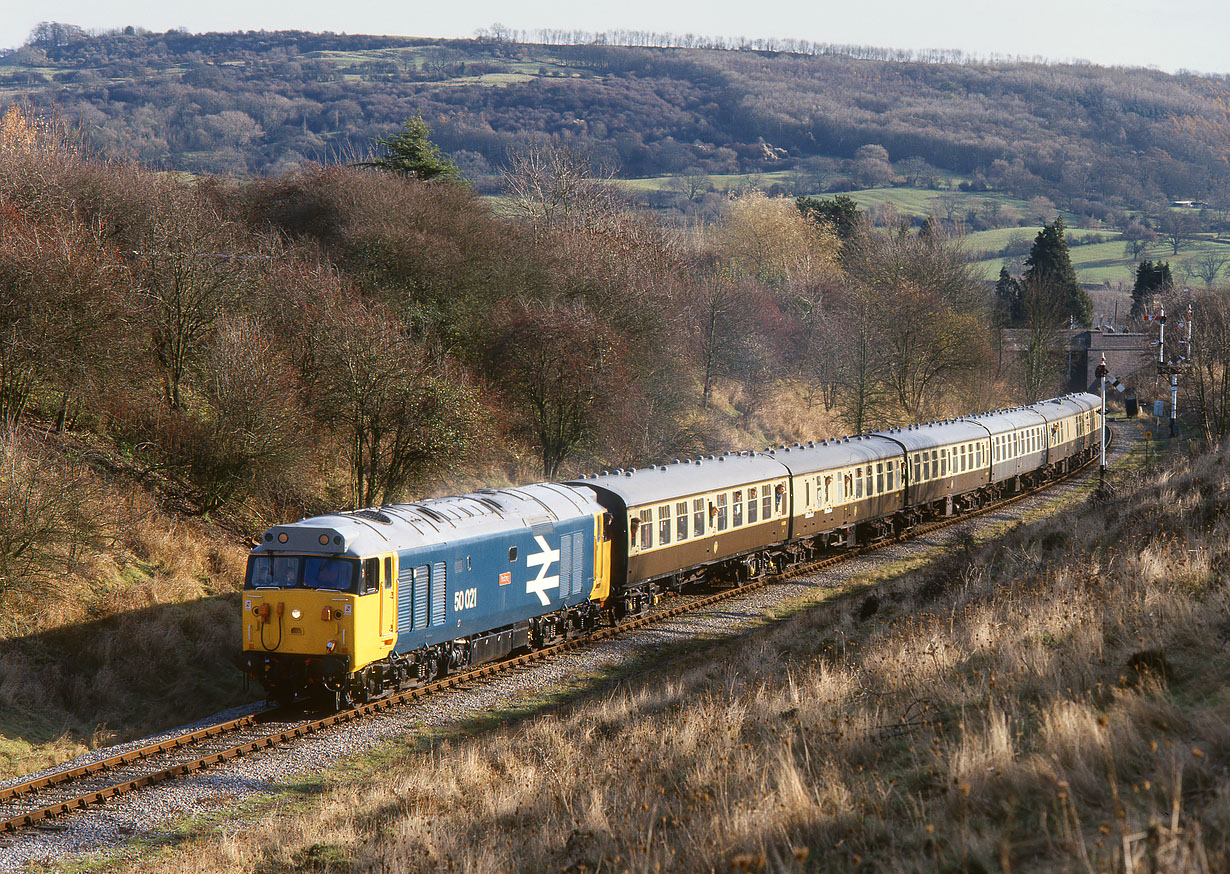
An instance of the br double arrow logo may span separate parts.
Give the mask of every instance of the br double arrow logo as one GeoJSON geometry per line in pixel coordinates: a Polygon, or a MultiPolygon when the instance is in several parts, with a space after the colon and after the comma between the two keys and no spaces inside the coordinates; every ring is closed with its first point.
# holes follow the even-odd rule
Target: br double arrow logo
{"type": "Polygon", "coordinates": [[[546,576],[553,564],[557,563],[560,557],[560,549],[551,549],[543,536],[535,535],[535,540],[540,550],[538,553],[527,555],[526,560],[527,567],[539,567],[537,577],[527,580],[526,587],[527,593],[535,593],[544,607],[549,603],[549,599],[546,593],[548,589],[558,589],[559,583],[558,573],[553,576],[546,576]]]}

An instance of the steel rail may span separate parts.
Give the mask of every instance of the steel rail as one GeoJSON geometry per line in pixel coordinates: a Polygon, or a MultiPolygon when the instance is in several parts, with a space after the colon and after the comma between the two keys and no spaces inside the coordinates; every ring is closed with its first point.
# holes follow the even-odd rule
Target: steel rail
{"type": "MultiPolygon", "coordinates": [[[[903,542],[1003,508],[1036,495],[1072,479],[1096,461],[1095,456],[1062,476],[973,510],[914,527],[902,533],[805,564],[644,616],[600,629],[547,647],[451,676],[423,686],[403,691],[190,761],[177,764],[0,821],[0,833],[14,832],[52,818],[99,804],[111,798],[183,776],[213,765],[312,734],[317,731],[398,706],[514,668],[538,662],[559,654],[703,608],[785,580],[839,564],[899,542],[903,542]]],[[[262,718],[276,711],[271,709],[196,730],[109,758],[0,789],[0,801],[6,801],[170,751],[255,725],[262,718]]]]}

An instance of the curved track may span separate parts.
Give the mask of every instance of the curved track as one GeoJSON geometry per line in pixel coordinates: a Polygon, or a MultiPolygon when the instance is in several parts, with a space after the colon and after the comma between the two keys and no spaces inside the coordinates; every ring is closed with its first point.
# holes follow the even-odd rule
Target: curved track
{"type": "Polygon", "coordinates": [[[283,711],[272,709],[197,729],[85,765],[43,775],[0,789],[0,834],[35,826],[61,815],[103,803],[108,799],[181,777],[228,760],[294,740],[328,728],[466,684],[724,601],[761,587],[836,565],[895,543],[911,539],[1011,505],[1074,478],[1097,462],[1096,456],[1067,475],[983,507],[915,527],[902,534],[793,567],[786,571],[707,595],[683,596],[683,602],[655,609],[647,615],[506,660],[487,665],[315,720],[287,721],[283,711]]]}

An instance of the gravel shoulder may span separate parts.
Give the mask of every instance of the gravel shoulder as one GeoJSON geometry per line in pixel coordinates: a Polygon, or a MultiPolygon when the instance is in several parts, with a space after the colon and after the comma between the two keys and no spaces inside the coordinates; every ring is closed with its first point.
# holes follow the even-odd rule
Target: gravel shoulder
{"type": "MultiPolygon", "coordinates": [[[[162,786],[133,794],[0,840],[0,873],[53,864],[89,867],[91,862],[136,860],[151,849],[212,829],[239,830],[246,818],[260,817],[262,803],[280,795],[308,792],[331,772],[374,751],[385,741],[457,731],[479,720],[499,719],[508,713],[538,708],[577,687],[578,681],[619,673],[661,651],[701,639],[725,638],[743,633],[773,618],[922,564],[972,537],[991,538],[1004,526],[1058,509],[1084,495],[1097,477],[1096,466],[1091,473],[1010,506],[906,542],[895,544],[832,568],[753,591],[702,612],[679,617],[533,665],[477,681],[467,687],[324,731],[290,745],[246,756],[162,786]]],[[[95,751],[58,768],[94,761],[175,734],[179,730],[95,751]]],[[[1140,428],[1121,427],[1108,459],[1112,464],[1140,445],[1140,428]]],[[[218,714],[200,724],[211,723],[257,709],[255,705],[218,714]]]]}

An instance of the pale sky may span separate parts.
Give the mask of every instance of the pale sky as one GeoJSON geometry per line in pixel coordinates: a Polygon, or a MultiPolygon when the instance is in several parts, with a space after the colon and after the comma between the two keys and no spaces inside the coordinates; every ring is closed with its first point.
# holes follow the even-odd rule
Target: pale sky
{"type": "Polygon", "coordinates": [[[735,37],[790,37],[820,42],[916,49],[953,48],[979,55],[1039,56],[1055,61],[1082,59],[1105,65],[1123,65],[1230,74],[1230,0],[1017,0],[780,0],[774,3],[722,0],[666,2],[659,0],[624,0],[612,3],[471,0],[449,3],[366,2],[348,3],[326,0],[217,0],[182,5],[159,0],[0,0],[0,49],[21,45],[39,21],[57,21],[96,30],[132,25],[156,32],[181,27],[193,32],[284,29],[436,37],[472,37],[476,29],[498,22],[515,29],[559,28],[597,30],[625,29],[735,37]]]}

